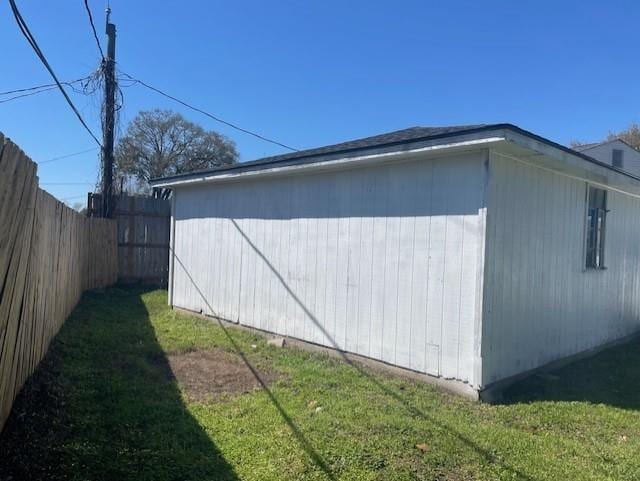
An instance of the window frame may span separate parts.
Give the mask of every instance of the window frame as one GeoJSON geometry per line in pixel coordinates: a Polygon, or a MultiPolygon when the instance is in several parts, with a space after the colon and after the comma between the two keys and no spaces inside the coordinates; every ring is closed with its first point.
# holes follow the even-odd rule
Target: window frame
{"type": "Polygon", "coordinates": [[[608,204],[608,190],[586,183],[585,204],[583,266],[583,271],[598,271],[607,269],[605,262],[606,258],[606,244],[607,214],[609,213],[608,204]],[[592,193],[602,192],[602,202],[601,206],[591,207],[592,193]],[[595,216],[591,216],[591,211],[595,211],[595,216]],[[591,254],[592,250],[596,250],[596,254],[591,254]],[[596,237],[591,241],[592,234],[596,237]]]}
{"type": "Polygon", "coordinates": [[[618,149],[614,148],[613,150],[612,148],[612,157],[611,159],[612,163],[612,167],[620,169],[624,169],[624,150],[622,149],[618,149]],[[619,160],[619,165],[616,165],[616,160],[619,160]],[[617,156],[619,156],[619,159],[616,159],[617,156]]]}

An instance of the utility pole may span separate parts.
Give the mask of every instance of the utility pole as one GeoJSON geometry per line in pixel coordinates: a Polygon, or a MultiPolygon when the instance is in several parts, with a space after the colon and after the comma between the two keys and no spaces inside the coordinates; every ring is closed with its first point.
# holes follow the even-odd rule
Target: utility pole
{"type": "Polygon", "coordinates": [[[103,139],[102,162],[102,216],[108,218],[112,216],[113,210],[113,174],[114,152],[115,108],[116,81],[115,70],[115,54],[116,28],[114,24],[110,23],[110,17],[111,9],[107,7],[106,14],[107,56],[103,63],[103,70],[105,85],[103,139]]]}

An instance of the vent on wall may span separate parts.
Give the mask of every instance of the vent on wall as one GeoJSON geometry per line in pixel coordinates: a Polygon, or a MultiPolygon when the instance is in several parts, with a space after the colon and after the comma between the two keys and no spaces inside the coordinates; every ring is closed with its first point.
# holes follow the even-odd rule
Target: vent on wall
{"type": "Polygon", "coordinates": [[[623,168],[623,154],[624,154],[623,150],[619,149],[613,149],[612,154],[612,166],[618,168],[623,168]]]}

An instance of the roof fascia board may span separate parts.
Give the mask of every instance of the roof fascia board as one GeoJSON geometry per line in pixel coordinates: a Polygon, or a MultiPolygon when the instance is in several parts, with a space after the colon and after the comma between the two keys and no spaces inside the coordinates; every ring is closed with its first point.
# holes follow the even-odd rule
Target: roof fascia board
{"type": "Polygon", "coordinates": [[[495,130],[481,133],[463,134],[454,138],[447,138],[446,144],[440,139],[418,142],[402,150],[395,149],[372,149],[366,154],[346,157],[342,156],[334,159],[302,164],[293,164],[280,166],[276,165],[272,167],[256,170],[202,173],[193,177],[152,181],[150,185],[154,187],[175,188],[204,183],[239,181],[262,177],[282,175],[291,175],[316,172],[348,169],[356,166],[373,165],[393,161],[410,160],[416,158],[439,155],[444,151],[450,153],[474,149],[479,147],[486,148],[492,144],[505,141],[503,128],[495,130]]]}
{"type": "Polygon", "coordinates": [[[635,195],[640,194],[640,179],[628,173],[616,169],[604,163],[583,154],[578,153],[560,146],[556,146],[546,141],[512,130],[506,130],[505,135],[505,142],[529,152],[522,151],[519,153],[529,161],[563,173],[575,174],[587,181],[593,182],[603,186],[607,186],[635,195]]]}

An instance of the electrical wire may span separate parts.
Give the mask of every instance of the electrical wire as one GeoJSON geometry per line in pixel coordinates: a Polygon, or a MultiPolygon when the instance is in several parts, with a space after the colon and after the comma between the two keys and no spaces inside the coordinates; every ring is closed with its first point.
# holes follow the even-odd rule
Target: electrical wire
{"type": "MultiPolygon", "coordinates": [[[[25,92],[8,98],[0,99],[0,104],[26,97],[54,90],[58,88],[56,84],[48,84],[50,85],[45,85],[10,91],[0,93],[0,97],[4,95],[20,92],[25,92]]],[[[61,82],[62,85],[66,85],[72,88],[77,93],[89,94],[90,92],[81,91],[75,88],[74,84],[81,82],[91,80],[91,75],[83,78],[66,82],[61,82]]]]}
{"type": "MultiPolygon", "coordinates": [[[[47,84],[31,87],[18,89],[2,92],[0,92],[0,96],[9,95],[18,93],[27,92],[43,89],[51,87],[57,87],[57,84],[53,83],[51,84],[47,84]]],[[[74,80],[61,82],[64,86],[65,85],[71,86],[73,84],[87,80],[92,77],[89,75],[84,77],[80,78],[74,80]]]]}
{"type": "Polygon", "coordinates": [[[251,131],[240,127],[232,123],[222,119],[194,106],[191,105],[173,96],[172,96],[161,90],[148,84],[141,80],[135,78],[124,72],[120,71],[120,73],[126,77],[135,84],[139,84],[155,92],[180,104],[190,109],[200,113],[216,121],[239,131],[250,135],[262,140],[285,148],[292,151],[298,152],[300,150],[280,142],[273,140],[251,131]]]}
{"type": "Polygon", "coordinates": [[[14,0],[9,0],[10,6],[15,19],[21,32],[47,70],[50,74],[67,102],[83,126],[98,145],[102,147],[101,143],[88,126],[73,103],[41,50],[20,13],[14,0]]]}
{"type": "Polygon", "coordinates": [[[79,155],[93,151],[97,150],[97,147],[92,147],[92,148],[81,151],[56,157],[39,162],[38,163],[39,165],[64,159],[79,155]]]}
{"type": "Polygon", "coordinates": [[[12,101],[18,99],[31,96],[49,91],[57,89],[57,86],[52,86],[54,87],[50,87],[39,90],[21,94],[15,96],[0,100],[0,104],[12,101]]]}
{"type": "Polygon", "coordinates": [[[105,57],[104,53],[101,46],[97,33],[93,19],[92,13],[88,3],[88,0],[84,0],[84,4],[88,17],[93,33],[96,42],[102,58],[104,59],[105,57]]]}

